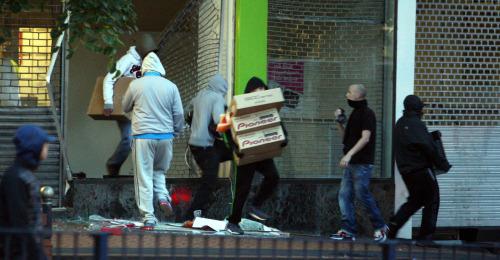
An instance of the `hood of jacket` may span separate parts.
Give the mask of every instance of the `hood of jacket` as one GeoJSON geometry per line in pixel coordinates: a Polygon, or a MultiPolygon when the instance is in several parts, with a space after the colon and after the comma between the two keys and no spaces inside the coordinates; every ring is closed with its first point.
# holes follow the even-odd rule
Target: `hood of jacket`
{"type": "Polygon", "coordinates": [[[223,95],[223,96],[226,95],[228,88],[228,84],[226,79],[220,75],[216,75],[211,77],[209,84],[207,88],[223,95]]]}
{"type": "Polygon", "coordinates": [[[422,114],[423,109],[425,105],[419,97],[415,95],[408,95],[404,100],[404,106],[405,110],[404,111],[404,115],[411,116],[421,116],[422,114]]]}
{"type": "Polygon", "coordinates": [[[160,60],[157,55],[153,52],[150,52],[144,59],[142,65],[142,74],[144,75],[149,72],[154,72],[159,73],[162,77],[166,74],[165,70],[160,60]]]}
{"type": "Polygon", "coordinates": [[[263,80],[257,77],[252,77],[248,82],[245,89],[245,94],[249,93],[256,89],[260,87],[264,87],[267,91],[268,89],[268,88],[266,84],[265,84],[263,80]]]}
{"type": "Polygon", "coordinates": [[[24,165],[30,168],[34,169],[38,167],[39,162],[44,143],[49,142],[53,142],[57,140],[57,138],[47,135],[45,131],[39,127],[34,125],[26,125],[21,127],[17,130],[15,135],[13,139],[16,149],[16,161],[20,161],[24,165]]]}
{"type": "Polygon", "coordinates": [[[132,55],[135,59],[140,60],[138,61],[142,60],[141,57],[136,48],[136,46],[131,46],[127,52],[127,54],[128,54],[132,55]]]}

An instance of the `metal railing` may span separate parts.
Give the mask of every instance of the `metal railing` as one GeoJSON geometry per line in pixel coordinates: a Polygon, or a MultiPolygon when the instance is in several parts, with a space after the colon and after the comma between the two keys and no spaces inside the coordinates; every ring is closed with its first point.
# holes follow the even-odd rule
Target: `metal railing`
{"type": "Polygon", "coordinates": [[[41,191],[43,219],[43,230],[0,229],[0,259],[33,259],[33,253],[42,252],[50,259],[120,259],[169,258],[194,259],[198,258],[209,259],[251,259],[255,258],[264,259],[314,259],[318,258],[337,259],[381,259],[385,260],[400,259],[500,259],[500,244],[483,244],[442,245],[438,248],[430,246],[416,246],[410,241],[389,240],[383,243],[376,243],[372,240],[340,241],[315,237],[263,237],[252,235],[234,236],[224,232],[212,232],[200,230],[197,234],[180,230],[166,232],[162,231],[142,231],[138,229],[115,229],[116,232],[92,232],[52,231],[52,211],[51,203],[54,192],[50,187],[43,187],[41,191]]]}
{"type": "MultiPolygon", "coordinates": [[[[466,259],[474,260],[479,259],[500,259],[500,246],[493,244],[485,244],[443,245],[438,248],[430,247],[418,247],[409,242],[389,241],[378,244],[370,240],[354,241],[337,241],[329,239],[307,238],[267,238],[259,237],[205,234],[179,234],[135,231],[114,235],[104,232],[73,232],[59,231],[53,233],[51,241],[51,252],[47,257],[54,259],[127,259],[160,258],[203,259],[249,259],[253,258],[266,259],[369,259],[466,259]]],[[[20,234],[45,236],[47,232],[10,232],[0,231],[1,238],[20,234]]],[[[29,255],[29,249],[23,243],[25,249],[21,258],[29,255]]],[[[4,250],[4,259],[10,259],[8,254],[9,250],[4,250]]],[[[45,247],[47,253],[47,245],[45,247]]]]}

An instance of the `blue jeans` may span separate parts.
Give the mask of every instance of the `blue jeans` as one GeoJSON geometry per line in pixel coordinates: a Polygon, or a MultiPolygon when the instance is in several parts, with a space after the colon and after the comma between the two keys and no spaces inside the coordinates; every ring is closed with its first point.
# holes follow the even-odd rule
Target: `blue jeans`
{"type": "Polygon", "coordinates": [[[112,156],[107,160],[107,166],[113,170],[110,174],[118,175],[120,168],[127,158],[131,151],[132,129],[131,123],[130,119],[125,121],[117,121],[118,127],[120,128],[121,136],[121,140],[112,156]]]}
{"type": "Polygon", "coordinates": [[[357,233],[356,227],[355,216],[354,198],[357,198],[367,213],[372,223],[373,227],[377,230],[385,227],[385,222],[382,217],[377,205],[374,200],[369,191],[370,178],[374,168],[374,165],[360,164],[349,164],[347,168],[344,171],[344,175],[342,180],[338,198],[342,216],[341,219],[342,229],[354,235],[357,233]]]}

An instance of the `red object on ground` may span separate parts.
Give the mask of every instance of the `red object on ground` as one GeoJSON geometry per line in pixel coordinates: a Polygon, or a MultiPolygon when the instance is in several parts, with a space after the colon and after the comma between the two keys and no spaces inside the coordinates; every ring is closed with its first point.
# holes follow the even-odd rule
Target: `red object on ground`
{"type": "Polygon", "coordinates": [[[105,232],[110,232],[112,236],[113,235],[121,235],[121,229],[119,228],[110,228],[104,227],[100,229],[102,230],[100,231],[105,232]]]}

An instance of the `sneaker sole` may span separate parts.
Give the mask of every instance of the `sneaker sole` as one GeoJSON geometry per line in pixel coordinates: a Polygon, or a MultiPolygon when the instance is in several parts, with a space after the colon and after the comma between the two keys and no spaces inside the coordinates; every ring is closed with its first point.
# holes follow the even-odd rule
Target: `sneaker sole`
{"type": "Polygon", "coordinates": [[[387,238],[385,235],[383,238],[379,239],[375,239],[374,238],[375,242],[380,243],[384,242],[388,239],[387,238]]]}
{"type": "Polygon", "coordinates": [[[235,232],[228,229],[227,231],[232,234],[235,235],[243,235],[244,233],[245,232],[241,233],[235,232]]]}
{"type": "Polygon", "coordinates": [[[267,220],[269,218],[262,218],[253,213],[249,213],[250,216],[258,220],[263,221],[267,220]]]}
{"type": "Polygon", "coordinates": [[[172,216],[173,214],[174,213],[172,208],[167,205],[169,204],[162,204],[161,206],[160,204],[160,209],[161,209],[164,215],[168,216],[172,216]]]}
{"type": "Polygon", "coordinates": [[[343,241],[355,241],[355,238],[334,238],[330,237],[330,239],[334,240],[343,241]]]}
{"type": "Polygon", "coordinates": [[[154,227],[141,227],[140,230],[150,230],[148,231],[154,230],[154,227]]]}

